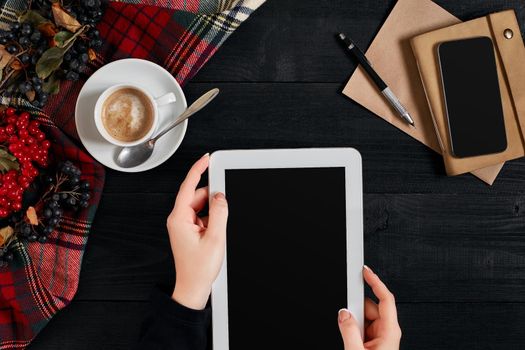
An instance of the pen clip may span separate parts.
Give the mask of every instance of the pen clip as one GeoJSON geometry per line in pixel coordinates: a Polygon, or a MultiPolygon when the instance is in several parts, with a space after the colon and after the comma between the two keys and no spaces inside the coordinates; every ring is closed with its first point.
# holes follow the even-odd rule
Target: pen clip
{"type": "Polygon", "coordinates": [[[373,65],[369,60],[368,58],[362,50],[354,44],[352,42],[353,48],[353,49],[357,50],[367,63],[372,67],[373,67],[373,65]]]}
{"type": "Polygon", "coordinates": [[[361,54],[364,58],[367,63],[372,67],[373,67],[373,65],[369,60],[368,58],[363,51],[356,46],[355,45],[355,49],[357,49],[361,54]]]}

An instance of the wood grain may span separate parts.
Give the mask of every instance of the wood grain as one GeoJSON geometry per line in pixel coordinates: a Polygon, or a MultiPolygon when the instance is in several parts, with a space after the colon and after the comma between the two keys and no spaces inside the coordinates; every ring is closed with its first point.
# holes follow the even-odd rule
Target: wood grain
{"type": "MultiPolygon", "coordinates": [[[[520,302],[525,294],[525,197],[518,195],[485,195],[481,201],[479,195],[451,194],[364,194],[365,262],[375,269],[396,294],[398,300],[402,302],[472,301],[481,302],[520,302]]],[[[174,284],[173,262],[164,223],[173,203],[174,195],[158,194],[106,194],[97,216],[84,260],[77,300],[146,300],[153,284],[174,284]]]]}
{"type": "MultiPolygon", "coordinates": [[[[195,78],[194,81],[218,82],[231,81],[254,82],[344,82],[355,68],[355,64],[345,54],[336,40],[335,34],[342,31],[351,37],[361,48],[366,49],[394,5],[395,0],[356,0],[352,1],[334,0],[303,0],[299,1],[285,0],[268,0],[257,12],[254,17],[242,25],[195,78]]],[[[524,31],[525,29],[525,3],[520,0],[471,0],[467,1],[447,0],[435,1],[448,11],[463,20],[473,19],[493,12],[511,8],[515,10],[524,31]]]]}
{"type": "Polygon", "coordinates": [[[525,304],[521,303],[436,303],[411,303],[398,305],[399,319],[403,332],[401,349],[426,349],[439,350],[462,349],[496,350],[517,349],[522,349],[525,342],[525,334],[522,327],[523,323],[522,316],[525,309],[525,304]]]}
{"type": "Polygon", "coordinates": [[[341,86],[335,83],[256,83],[190,83],[186,89],[188,100],[192,101],[202,93],[214,87],[222,89],[220,95],[208,106],[190,120],[187,133],[181,147],[172,158],[158,168],[144,173],[132,174],[108,171],[106,193],[138,192],[143,193],[175,193],[190,165],[204,153],[222,149],[308,147],[355,147],[361,152],[363,159],[364,191],[368,193],[478,193],[483,194],[506,193],[524,193],[525,159],[508,162],[492,187],[486,185],[469,174],[455,177],[446,177],[443,162],[439,155],[340,94],[341,86]]]}
{"type": "MultiPolygon", "coordinates": [[[[502,304],[486,303],[399,303],[398,310],[400,324],[403,330],[401,349],[426,349],[439,350],[462,349],[484,349],[497,350],[520,349],[525,342],[522,317],[525,312],[525,303],[506,303],[502,304]]],[[[130,350],[137,341],[141,320],[149,304],[138,302],[75,302],[56,315],[28,349],[95,350],[130,350]]]]}
{"type": "Polygon", "coordinates": [[[83,302],[73,301],[69,306],[58,313],[41,332],[27,349],[31,350],[46,349],[75,350],[103,350],[130,349],[137,343],[142,318],[148,305],[144,302],[83,302]]]}
{"type": "MultiPolygon", "coordinates": [[[[402,349],[520,349],[525,343],[524,323],[525,302],[525,159],[507,163],[493,186],[489,187],[471,176],[445,177],[441,157],[341,95],[340,91],[355,66],[335,40],[335,32],[344,31],[363,47],[368,45],[393,6],[394,0],[365,1],[321,0],[269,0],[249,20],[240,27],[185,89],[189,102],[213,87],[221,88],[221,95],[203,111],[190,120],[187,134],[181,147],[171,159],[156,169],[141,174],[126,174],[108,170],[107,182],[85,254],[78,293],[72,304],[62,311],[49,323],[29,349],[130,349],[135,342],[151,289],[156,284],[173,284],[175,275],[165,224],[179,186],[191,164],[204,153],[220,149],[306,147],[356,147],[363,157],[365,236],[365,261],[381,276],[396,295],[403,334],[402,349]]],[[[464,20],[508,8],[515,9],[522,28],[525,23],[525,3],[521,0],[440,0],[439,4],[464,20]]]]}

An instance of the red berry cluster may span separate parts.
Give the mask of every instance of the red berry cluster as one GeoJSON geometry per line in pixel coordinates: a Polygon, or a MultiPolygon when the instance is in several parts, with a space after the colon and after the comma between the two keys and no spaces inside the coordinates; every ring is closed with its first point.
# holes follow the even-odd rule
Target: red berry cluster
{"type": "Polygon", "coordinates": [[[33,162],[42,167],[47,167],[48,163],[48,151],[51,145],[50,141],[46,139],[46,135],[40,130],[40,124],[36,121],[31,121],[30,113],[24,112],[17,114],[16,110],[10,107],[0,113],[2,124],[0,127],[0,144],[6,145],[10,153],[16,157],[20,166],[19,171],[11,170],[4,174],[0,174],[0,218],[5,218],[14,211],[18,211],[22,209],[22,200],[23,192],[30,186],[34,179],[39,173],[33,162]]]}

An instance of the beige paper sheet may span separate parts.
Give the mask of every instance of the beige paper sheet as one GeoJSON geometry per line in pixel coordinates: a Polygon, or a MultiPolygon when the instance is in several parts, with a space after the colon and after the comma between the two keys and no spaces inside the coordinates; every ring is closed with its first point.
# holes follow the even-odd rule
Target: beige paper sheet
{"type": "MultiPolygon", "coordinates": [[[[344,89],[343,93],[375,114],[437,152],[442,153],[419,74],[416,61],[413,55],[410,43],[410,38],[433,30],[459,23],[461,21],[430,0],[399,0],[365,54],[377,71],[408,110],[415,122],[416,128],[411,127],[403,121],[386,101],[360,66],[354,72],[344,89]]],[[[475,170],[473,174],[490,185],[494,182],[504,163],[475,170]]]]}

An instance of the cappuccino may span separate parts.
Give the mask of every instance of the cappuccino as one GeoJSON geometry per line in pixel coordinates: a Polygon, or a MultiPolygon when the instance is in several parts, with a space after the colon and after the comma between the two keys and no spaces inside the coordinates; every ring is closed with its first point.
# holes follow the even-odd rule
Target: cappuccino
{"type": "Polygon", "coordinates": [[[144,93],[137,89],[130,87],[125,87],[115,91],[107,97],[102,106],[101,117],[102,123],[106,131],[115,139],[122,142],[132,142],[141,139],[150,131],[153,126],[155,115],[154,108],[149,98],[144,93]]]}

